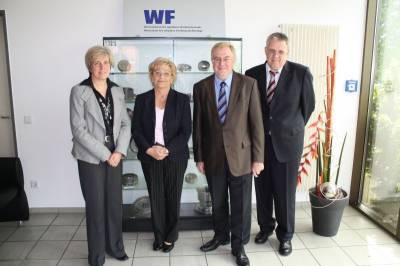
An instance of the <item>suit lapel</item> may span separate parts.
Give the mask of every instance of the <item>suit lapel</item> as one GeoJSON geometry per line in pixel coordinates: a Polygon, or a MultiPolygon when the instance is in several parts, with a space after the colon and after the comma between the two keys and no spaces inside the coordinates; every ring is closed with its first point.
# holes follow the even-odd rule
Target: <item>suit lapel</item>
{"type": "Polygon", "coordinates": [[[84,91],[81,96],[84,101],[86,102],[87,106],[87,110],[101,126],[104,130],[105,128],[104,121],[102,113],[99,104],[95,95],[92,88],[88,86],[86,86],[84,91]]]}
{"type": "Polygon", "coordinates": [[[233,73],[231,87],[228,105],[227,116],[226,114],[225,124],[228,119],[229,119],[231,114],[233,111],[234,105],[235,105],[240,94],[240,88],[242,87],[242,83],[243,81],[241,77],[234,72],[233,73]]]}

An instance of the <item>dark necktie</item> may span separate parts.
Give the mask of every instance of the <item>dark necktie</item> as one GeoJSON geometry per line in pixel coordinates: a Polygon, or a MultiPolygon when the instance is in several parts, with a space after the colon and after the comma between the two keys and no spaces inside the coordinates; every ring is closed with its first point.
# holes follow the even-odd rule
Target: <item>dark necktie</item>
{"type": "Polygon", "coordinates": [[[272,71],[270,70],[269,72],[271,77],[267,88],[267,94],[266,99],[267,97],[267,103],[270,104],[273,98],[276,86],[276,82],[275,77],[277,73],[277,72],[272,71]]]}
{"type": "Polygon", "coordinates": [[[225,89],[226,85],[225,81],[220,83],[220,88],[219,93],[218,102],[217,106],[219,118],[221,123],[222,123],[225,121],[227,110],[227,102],[226,93],[225,89]]]}

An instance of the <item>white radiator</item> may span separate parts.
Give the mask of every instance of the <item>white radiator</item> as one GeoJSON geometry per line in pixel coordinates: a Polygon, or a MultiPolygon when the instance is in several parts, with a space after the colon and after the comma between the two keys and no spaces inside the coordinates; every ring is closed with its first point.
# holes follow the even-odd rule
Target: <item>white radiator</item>
{"type": "MultiPolygon", "coordinates": [[[[324,103],[323,101],[326,97],[326,69],[327,55],[332,56],[334,48],[337,54],[341,52],[337,50],[338,45],[339,27],[330,25],[312,25],[290,24],[280,24],[281,31],[287,35],[289,39],[289,51],[288,60],[308,66],[314,78],[314,86],[316,101],[316,108],[309,121],[314,121],[319,113],[324,109],[324,103]]],[[[315,178],[315,164],[314,162],[310,170],[308,179],[303,177],[302,184],[298,189],[304,191],[313,186],[315,178]]],[[[305,139],[305,143],[308,143],[308,139],[309,135],[306,128],[305,139]]]]}

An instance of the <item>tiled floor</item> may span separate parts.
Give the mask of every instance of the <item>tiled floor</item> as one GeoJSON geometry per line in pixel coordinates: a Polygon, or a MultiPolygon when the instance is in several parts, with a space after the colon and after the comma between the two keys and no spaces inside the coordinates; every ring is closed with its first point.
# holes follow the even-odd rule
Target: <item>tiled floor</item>
{"type": "MultiPolygon", "coordinates": [[[[292,241],[293,247],[293,253],[287,257],[279,256],[277,252],[278,242],[276,237],[271,237],[267,243],[262,245],[254,244],[253,239],[258,230],[255,210],[253,214],[252,232],[253,238],[245,248],[252,266],[294,265],[299,266],[313,265],[336,266],[359,265],[395,265],[400,266],[400,243],[380,229],[357,211],[350,207],[346,207],[339,233],[334,237],[321,237],[312,232],[310,212],[310,207],[303,204],[296,209],[296,233],[292,241]]],[[[0,266],[26,265],[35,266],[72,266],[87,265],[87,251],[85,219],[83,213],[54,213],[48,214],[38,213],[32,214],[29,221],[18,227],[15,223],[0,223],[0,266]]],[[[124,233],[124,240],[126,251],[131,259],[123,263],[107,256],[105,265],[110,266],[138,265],[151,266],[236,266],[234,258],[230,253],[229,245],[221,247],[214,251],[207,253],[200,252],[199,247],[213,236],[212,231],[182,231],[174,249],[169,255],[151,250],[153,238],[152,233],[142,233],[130,232],[124,233]]]]}

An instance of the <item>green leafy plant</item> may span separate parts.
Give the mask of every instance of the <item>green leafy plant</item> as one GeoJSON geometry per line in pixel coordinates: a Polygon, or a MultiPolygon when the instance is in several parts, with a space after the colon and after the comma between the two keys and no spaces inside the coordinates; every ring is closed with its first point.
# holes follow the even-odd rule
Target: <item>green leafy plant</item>
{"type": "MultiPolygon", "coordinates": [[[[331,181],[332,159],[332,146],[333,140],[332,127],[333,123],[332,119],[335,88],[336,51],[334,50],[332,57],[327,56],[326,80],[327,88],[326,99],[324,99],[324,110],[319,113],[317,119],[307,127],[312,131],[308,139],[308,143],[304,148],[302,157],[299,168],[297,179],[300,184],[303,176],[308,176],[313,161],[316,161],[316,177],[315,175],[316,193],[318,196],[322,196],[319,188],[323,184],[331,181]]],[[[346,139],[346,134],[342,143],[342,144],[338,161],[338,167],[334,184],[337,185],[340,169],[344,146],[346,139]]]]}

